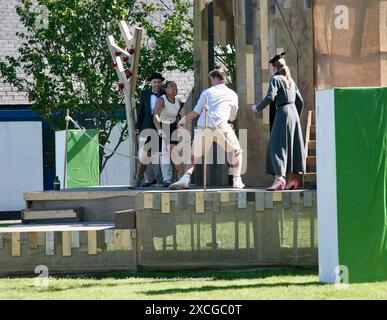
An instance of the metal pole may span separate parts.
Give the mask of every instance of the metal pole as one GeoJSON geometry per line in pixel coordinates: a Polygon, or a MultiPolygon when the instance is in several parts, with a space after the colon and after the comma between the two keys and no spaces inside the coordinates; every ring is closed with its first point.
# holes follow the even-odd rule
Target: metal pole
{"type": "Polygon", "coordinates": [[[66,114],[66,127],[65,142],[64,159],[64,166],[63,183],[63,189],[66,189],[67,169],[67,155],[68,137],[69,120],[70,112],[69,114],[69,109],[67,109],[66,114]]]}
{"type": "Polygon", "coordinates": [[[204,192],[208,191],[207,190],[207,154],[206,137],[206,133],[208,126],[208,110],[209,112],[208,103],[208,97],[206,97],[205,100],[205,129],[203,137],[204,137],[204,155],[203,174],[204,188],[204,192]]]}

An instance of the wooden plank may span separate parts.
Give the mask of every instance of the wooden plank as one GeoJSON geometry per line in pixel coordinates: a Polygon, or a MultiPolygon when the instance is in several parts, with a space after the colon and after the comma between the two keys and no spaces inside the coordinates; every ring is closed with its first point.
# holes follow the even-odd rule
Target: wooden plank
{"type": "Polygon", "coordinates": [[[133,75],[130,79],[130,91],[131,89],[130,96],[135,98],[135,94],[137,87],[138,72],[140,57],[142,39],[142,35],[143,29],[136,27],[134,33],[133,45],[134,45],[135,52],[133,56],[133,62],[131,65],[131,70],[133,74],[133,75]]]}
{"type": "Polygon", "coordinates": [[[157,193],[153,195],[153,209],[158,210],[162,209],[161,208],[161,194],[157,193]]]}
{"type": "Polygon", "coordinates": [[[212,204],[213,212],[216,213],[220,212],[221,209],[220,196],[218,193],[214,193],[213,196],[212,204]]]}
{"type": "Polygon", "coordinates": [[[46,256],[51,256],[55,255],[55,241],[54,243],[55,237],[55,233],[53,232],[47,232],[45,233],[46,237],[46,256]]]}
{"type": "Polygon", "coordinates": [[[265,192],[264,195],[265,209],[272,209],[274,208],[273,201],[273,197],[271,193],[269,192],[265,192]]]}
{"type": "Polygon", "coordinates": [[[95,231],[88,231],[88,254],[91,255],[96,255],[97,253],[97,232],[95,231]]]}
{"type": "Polygon", "coordinates": [[[62,219],[77,218],[77,213],[73,210],[75,209],[62,209],[58,210],[48,210],[36,211],[38,210],[30,211],[24,211],[24,220],[33,220],[54,219],[62,219]]]}
{"type": "Polygon", "coordinates": [[[71,247],[74,248],[80,248],[80,233],[77,231],[71,231],[71,247]]]}
{"type": "Polygon", "coordinates": [[[38,247],[38,233],[34,232],[28,234],[29,242],[29,248],[32,249],[37,249],[38,247]]]}
{"type": "Polygon", "coordinates": [[[239,192],[238,195],[238,208],[241,209],[246,209],[247,207],[247,194],[244,192],[239,192]]]}
{"type": "Polygon", "coordinates": [[[105,242],[107,245],[112,244],[113,244],[114,240],[114,230],[112,229],[108,230],[105,230],[105,242]]]}
{"type": "Polygon", "coordinates": [[[11,227],[0,227],[0,233],[9,233],[18,232],[22,233],[39,232],[48,232],[79,231],[83,231],[96,230],[94,231],[110,229],[114,228],[114,223],[109,223],[87,222],[80,222],[82,223],[60,224],[35,224],[25,225],[23,224],[19,225],[15,225],[11,227]]]}
{"type": "Polygon", "coordinates": [[[122,230],[122,246],[123,250],[130,250],[131,246],[132,239],[131,236],[131,230],[125,229],[127,230],[122,230]]]}
{"type": "Polygon", "coordinates": [[[12,248],[12,257],[20,257],[21,255],[21,234],[19,233],[12,233],[12,238],[11,242],[12,248]]]}
{"type": "Polygon", "coordinates": [[[144,196],[144,209],[153,209],[153,194],[151,193],[145,193],[144,196]]]}
{"type": "MultiPolygon", "coordinates": [[[[262,68],[263,70],[267,69],[267,65],[269,60],[270,60],[269,55],[269,27],[268,16],[269,18],[268,9],[268,1],[260,1],[260,24],[261,46],[261,62],[262,68]]],[[[258,21],[255,22],[258,23],[258,21]]]]}
{"type": "Polygon", "coordinates": [[[304,207],[313,207],[313,192],[305,191],[304,194],[304,207]]]}
{"type": "Polygon", "coordinates": [[[282,202],[282,192],[273,192],[272,194],[273,198],[273,202],[282,202]]]}
{"type": "Polygon", "coordinates": [[[66,231],[62,233],[62,253],[63,257],[70,257],[72,254],[72,247],[71,232],[66,231]]]}
{"type": "MultiPolygon", "coordinates": [[[[262,111],[263,119],[262,117],[263,125],[270,125],[270,108],[268,107],[262,111]]],[[[268,91],[269,85],[269,83],[268,82],[263,82],[262,85],[262,92],[265,97],[268,91]]]]}
{"type": "Polygon", "coordinates": [[[264,193],[262,192],[256,192],[255,195],[255,208],[257,212],[264,212],[265,210],[265,204],[264,193]]]}
{"type": "Polygon", "coordinates": [[[120,251],[118,250],[123,250],[123,237],[122,230],[114,230],[114,239],[113,246],[114,250],[120,251]]]}
{"type": "Polygon", "coordinates": [[[220,198],[220,200],[222,203],[229,202],[230,200],[230,193],[226,192],[222,192],[220,195],[221,200],[220,198]]]}
{"type": "Polygon", "coordinates": [[[169,214],[171,213],[170,202],[170,197],[169,193],[163,193],[161,196],[161,213],[165,214],[169,214]]]}
{"type": "Polygon", "coordinates": [[[285,209],[290,209],[292,207],[291,200],[291,193],[289,192],[284,192],[282,196],[282,207],[285,209]]]}
{"type": "Polygon", "coordinates": [[[204,192],[196,192],[195,195],[195,203],[196,213],[205,213],[204,198],[204,192]]]}
{"type": "Polygon", "coordinates": [[[222,42],[221,41],[221,21],[220,16],[214,16],[214,40],[215,44],[222,42]]]}
{"type": "Polygon", "coordinates": [[[135,209],[138,211],[143,211],[144,209],[144,193],[138,193],[135,198],[136,202],[135,205],[135,209]]]}
{"type": "Polygon", "coordinates": [[[251,105],[255,103],[255,86],[256,86],[254,74],[254,54],[250,53],[246,53],[246,68],[247,96],[246,101],[248,105],[251,105]]]}
{"type": "Polygon", "coordinates": [[[46,240],[45,233],[43,232],[38,232],[37,235],[38,246],[45,246],[46,242],[46,240]]]}
{"type": "Polygon", "coordinates": [[[220,41],[222,46],[226,46],[227,44],[227,21],[225,20],[221,20],[220,23],[220,41]]]}
{"type": "Polygon", "coordinates": [[[254,37],[254,33],[253,8],[253,0],[244,0],[245,4],[245,10],[244,14],[245,18],[245,33],[246,37],[245,41],[246,45],[253,45],[254,37]]]}
{"type": "Polygon", "coordinates": [[[296,264],[298,261],[298,212],[295,208],[293,211],[293,250],[293,254],[296,264]]]}
{"type": "Polygon", "coordinates": [[[107,247],[105,241],[105,232],[103,231],[97,231],[97,251],[98,249],[105,250],[106,250],[107,247]]]}
{"type": "Polygon", "coordinates": [[[291,202],[294,203],[301,203],[301,193],[299,192],[292,192],[291,195],[291,202]]]}

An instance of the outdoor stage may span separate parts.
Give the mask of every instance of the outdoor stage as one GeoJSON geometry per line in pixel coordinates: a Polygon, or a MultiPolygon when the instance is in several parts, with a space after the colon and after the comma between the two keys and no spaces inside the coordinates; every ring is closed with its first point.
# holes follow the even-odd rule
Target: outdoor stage
{"type": "Polygon", "coordinates": [[[149,188],[131,191],[125,187],[98,187],[60,191],[29,193],[24,194],[29,216],[48,214],[63,214],[72,209],[81,209],[84,218],[82,222],[13,224],[0,227],[0,275],[23,273],[33,273],[36,266],[41,265],[47,266],[50,273],[109,272],[114,271],[216,269],[277,266],[317,266],[317,221],[316,190],[305,190],[269,193],[261,189],[236,190],[232,189],[193,189],[173,192],[163,188],[149,188]],[[131,210],[136,219],[129,219],[132,226],[123,226],[122,222],[115,221],[115,212],[131,210]]]}

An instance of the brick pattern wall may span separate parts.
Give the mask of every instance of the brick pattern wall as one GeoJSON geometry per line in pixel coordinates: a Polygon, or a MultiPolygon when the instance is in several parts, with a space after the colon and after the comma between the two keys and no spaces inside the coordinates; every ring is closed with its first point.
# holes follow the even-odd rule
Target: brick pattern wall
{"type": "MultiPolygon", "coordinates": [[[[21,24],[15,8],[19,1],[17,0],[1,0],[0,3],[0,60],[3,60],[6,55],[14,55],[17,53],[17,49],[19,45],[19,41],[15,34],[17,31],[23,31],[23,28],[21,24]]],[[[0,105],[24,105],[29,103],[24,92],[20,92],[3,81],[5,79],[0,79],[0,105]]]]}
{"type": "MultiPolygon", "coordinates": [[[[16,32],[23,31],[23,27],[21,24],[15,9],[19,2],[19,0],[0,0],[0,60],[3,60],[5,56],[17,54],[17,49],[19,45],[19,40],[16,36],[16,32]]],[[[28,100],[25,93],[19,91],[8,84],[2,79],[0,79],[0,106],[15,106],[28,104],[28,100]]],[[[179,98],[185,102],[189,96],[189,95],[192,90],[194,81],[192,72],[183,73],[177,70],[173,72],[166,72],[165,77],[169,80],[173,80],[177,82],[179,89],[179,98]]]]}

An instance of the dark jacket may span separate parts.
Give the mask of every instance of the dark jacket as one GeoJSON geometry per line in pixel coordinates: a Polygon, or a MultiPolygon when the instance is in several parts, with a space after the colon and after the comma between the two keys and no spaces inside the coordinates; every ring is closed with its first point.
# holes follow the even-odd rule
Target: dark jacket
{"type": "MultiPolygon", "coordinates": [[[[140,103],[137,109],[137,117],[136,128],[137,130],[142,131],[146,129],[154,129],[155,127],[153,119],[153,117],[151,109],[151,96],[152,90],[150,89],[146,89],[141,93],[140,102],[140,103]]],[[[162,89],[159,93],[158,97],[160,97],[166,93],[162,89]]]]}
{"type": "Polygon", "coordinates": [[[298,114],[300,117],[304,106],[304,102],[299,90],[297,86],[293,86],[291,89],[286,88],[285,84],[279,74],[275,74],[271,79],[270,84],[267,95],[262,102],[258,105],[257,110],[258,112],[261,111],[269,105],[270,105],[270,128],[272,128],[275,118],[276,111],[277,107],[289,104],[295,104],[298,114]]]}

